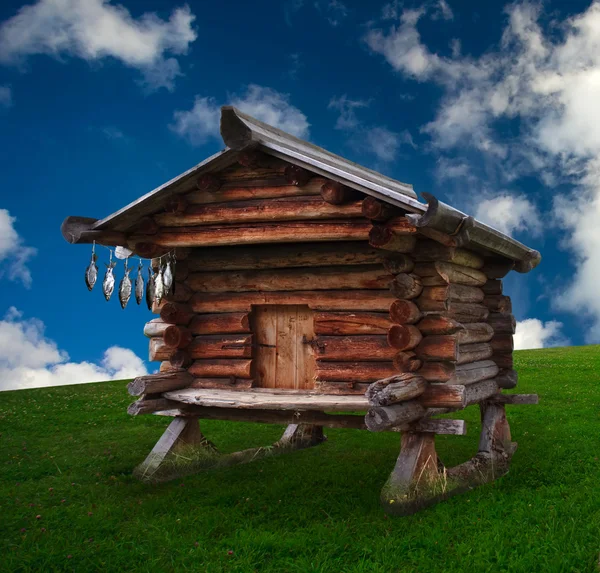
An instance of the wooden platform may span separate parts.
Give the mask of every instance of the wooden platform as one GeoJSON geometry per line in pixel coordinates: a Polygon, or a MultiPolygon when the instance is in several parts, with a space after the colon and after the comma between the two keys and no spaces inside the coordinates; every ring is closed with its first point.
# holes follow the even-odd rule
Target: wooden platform
{"type": "Polygon", "coordinates": [[[370,407],[366,396],[354,395],[330,395],[290,390],[262,389],[250,389],[243,392],[230,390],[212,389],[185,389],[163,393],[163,396],[167,399],[187,404],[210,407],[267,410],[305,410],[346,412],[351,411],[365,411],[370,407]]]}

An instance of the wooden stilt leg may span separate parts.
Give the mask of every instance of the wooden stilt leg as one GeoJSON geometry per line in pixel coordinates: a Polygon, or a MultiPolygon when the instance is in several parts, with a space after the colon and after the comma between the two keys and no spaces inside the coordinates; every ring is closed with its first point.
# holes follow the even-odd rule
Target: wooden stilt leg
{"type": "Polygon", "coordinates": [[[327,439],[323,432],[323,426],[312,424],[289,424],[283,435],[276,444],[281,447],[287,447],[297,449],[309,447],[322,443],[327,439]]]}
{"type": "Polygon", "coordinates": [[[175,417],[145,460],[138,466],[134,469],[134,475],[139,479],[143,481],[154,481],[158,470],[163,464],[168,455],[187,446],[208,450],[212,452],[216,451],[214,445],[204,438],[200,430],[198,417],[175,417]]]}
{"type": "Polygon", "coordinates": [[[386,511],[397,514],[407,514],[412,513],[425,506],[435,502],[443,492],[443,475],[438,470],[438,458],[435,448],[435,433],[426,433],[406,432],[402,434],[401,451],[393,471],[382,491],[381,500],[386,511]]]}

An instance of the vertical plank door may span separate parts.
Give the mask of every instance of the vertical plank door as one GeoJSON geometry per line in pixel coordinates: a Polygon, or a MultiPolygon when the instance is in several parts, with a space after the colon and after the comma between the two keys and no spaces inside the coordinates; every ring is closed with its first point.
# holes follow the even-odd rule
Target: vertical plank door
{"type": "Polygon", "coordinates": [[[310,389],[314,388],[315,363],[311,342],[314,336],[313,312],[305,305],[264,305],[253,307],[252,317],[254,338],[256,342],[256,348],[254,354],[254,374],[255,384],[259,387],[269,388],[310,389]]]}

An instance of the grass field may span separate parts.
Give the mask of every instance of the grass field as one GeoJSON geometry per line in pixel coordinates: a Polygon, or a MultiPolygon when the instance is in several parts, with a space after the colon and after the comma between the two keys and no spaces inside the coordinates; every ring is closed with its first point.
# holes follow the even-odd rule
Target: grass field
{"type": "MultiPolygon", "coordinates": [[[[587,572],[600,570],[600,346],[517,352],[516,359],[520,375],[519,392],[539,393],[540,406],[513,406],[508,413],[514,440],[520,443],[508,476],[408,517],[388,518],[379,507],[379,492],[393,466],[399,447],[399,435],[329,429],[329,440],[322,446],[241,466],[217,470],[155,486],[140,484],[130,474],[153,446],[168,422],[157,416],[128,417],[124,410],[132,400],[121,382],[0,393],[0,571],[80,571],[309,572],[443,572],[502,571],[587,572]]],[[[206,420],[202,425],[204,433],[225,452],[269,443],[280,437],[283,427],[206,420]]],[[[476,451],[479,429],[477,408],[471,407],[463,414],[468,423],[468,436],[440,436],[437,451],[448,466],[464,461],[476,451]]]]}

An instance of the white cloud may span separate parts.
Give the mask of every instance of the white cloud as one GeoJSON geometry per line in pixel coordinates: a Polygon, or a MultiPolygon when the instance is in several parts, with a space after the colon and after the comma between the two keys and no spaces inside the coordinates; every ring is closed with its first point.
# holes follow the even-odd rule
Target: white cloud
{"type": "Polygon", "coordinates": [[[360,123],[356,115],[356,109],[365,108],[369,106],[370,102],[366,100],[351,100],[345,94],[339,97],[333,97],[328,104],[328,109],[335,109],[339,111],[339,115],[335,125],[335,129],[355,129],[360,123]]]}
{"type": "Polygon", "coordinates": [[[507,193],[488,198],[479,201],[475,213],[475,218],[510,236],[517,232],[528,231],[535,235],[540,235],[542,228],[540,217],[536,206],[524,196],[513,195],[507,193]]]}
{"type": "Polygon", "coordinates": [[[316,9],[324,13],[330,25],[336,27],[341,24],[344,19],[348,16],[348,9],[346,5],[339,0],[326,0],[324,1],[316,0],[315,5],[316,9]]]}
{"type": "Polygon", "coordinates": [[[176,55],[185,54],[197,35],[192,26],[195,17],[187,6],[176,8],[168,20],[163,20],[154,13],[146,13],[135,19],[124,6],[112,5],[108,0],[38,0],[37,3],[22,7],[17,14],[0,25],[0,63],[21,65],[29,56],[43,54],[57,57],[72,56],[93,62],[109,57],[117,59],[126,65],[142,72],[144,86],[153,89],[163,88],[173,89],[175,79],[180,73],[178,61],[166,54],[176,55]]]}
{"type": "MultiPolygon", "coordinates": [[[[297,108],[290,103],[288,94],[283,94],[271,88],[250,84],[244,95],[229,95],[229,103],[244,112],[268,124],[301,138],[307,138],[309,134],[309,124],[305,115],[297,108]]],[[[196,96],[193,108],[186,111],[180,110],[174,112],[174,122],[170,126],[172,130],[195,145],[201,144],[211,137],[219,138],[219,111],[220,107],[214,99],[196,96]]]]}
{"type": "MultiPolygon", "coordinates": [[[[512,182],[522,175],[537,175],[545,185],[572,184],[572,190],[553,197],[554,222],[567,234],[566,245],[575,253],[571,260],[576,266],[575,277],[556,297],[558,308],[588,315],[593,324],[587,336],[588,342],[600,342],[600,298],[596,295],[600,280],[600,105],[600,1],[594,0],[586,10],[561,22],[551,21],[546,30],[542,4],[524,1],[509,4],[506,9],[507,22],[499,46],[476,58],[461,55],[456,49],[452,58],[433,53],[422,41],[416,26],[426,11],[404,10],[399,25],[388,30],[373,29],[367,34],[366,41],[373,51],[383,55],[394,69],[413,79],[438,83],[444,91],[437,113],[424,129],[440,152],[451,149],[470,150],[480,153],[485,162],[486,180],[491,172],[502,182],[512,182]]],[[[564,272],[565,281],[570,273],[564,272]]]]}
{"type": "Polygon", "coordinates": [[[12,92],[11,87],[7,85],[2,85],[4,86],[0,86],[0,107],[6,108],[11,107],[13,103],[12,92]]]}
{"type": "Polygon", "coordinates": [[[549,347],[554,346],[564,346],[570,343],[561,333],[562,323],[552,320],[544,323],[538,319],[532,318],[517,322],[516,330],[514,336],[514,340],[515,350],[532,349],[549,347]]]}
{"type": "Polygon", "coordinates": [[[454,16],[453,12],[446,0],[438,0],[435,6],[434,11],[431,18],[436,19],[453,20],[454,16]]]}
{"type": "Polygon", "coordinates": [[[12,306],[0,324],[0,391],[114,380],[131,378],[137,376],[147,374],[144,362],[129,349],[114,346],[107,349],[99,364],[88,362],[69,362],[68,354],[58,348],[55,342],[47,338],[44,333],[44,324],[38,319],[23,319],[22,313],[12,306]]]}
{"type": "Polygon", "coordinates": [[[14,227],[14,223],[17,219],[11,216],[8,210],[4,209],[0,209],[0,277],[6,275],[11,281],[19,281],[28,289],[31,285],[32,279],[30,271],[27,265],[28,260],[38,252],[35,248],[24,245],[23,241],[14,227]]]}

